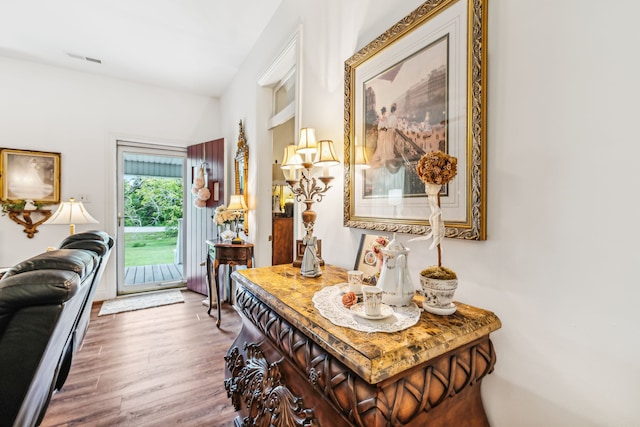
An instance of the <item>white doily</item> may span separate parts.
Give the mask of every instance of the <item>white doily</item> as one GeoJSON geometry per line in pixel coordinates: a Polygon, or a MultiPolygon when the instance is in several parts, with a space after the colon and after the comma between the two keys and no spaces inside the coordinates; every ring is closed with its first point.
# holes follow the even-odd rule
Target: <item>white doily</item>
{"type": "Polygon", "coordinates": [[[414,325],[419,321],[421,311],[416,304],[412,302],[409,306],[393,307],[394,314],[386,319],[376,320],[369,320],[353,315],[350,309],[343,306],[342,301],[343,292],[339,286],[330,286],[317,291],[312,298],[315,308],[319,311],[321,315],[329,320],[336,325],[345,327],[364,332],[397,332],[408,328],[414,325]]]}

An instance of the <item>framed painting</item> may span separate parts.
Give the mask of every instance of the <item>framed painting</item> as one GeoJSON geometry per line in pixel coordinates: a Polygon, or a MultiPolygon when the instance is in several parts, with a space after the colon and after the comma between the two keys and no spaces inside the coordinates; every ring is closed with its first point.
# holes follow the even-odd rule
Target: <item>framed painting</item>
{"type": "Polygon", "coordinates": [[[424,186],[415,169],[418,160],[427,152],[439,150],[458,158],[458,176],[443,188],[440,197],[447,237],[480,240],[486,239],[485,199],[486,179],[485,165],[486,125],[486,15],[487,0],[429,0],[355,54],[345,62],[344,225],[348,227],[414,234],[426,234],[430,232],[429,216],[430,212],[424,186]]]}
{"type": "Polygon", "coordinates": [[[56,204],[60,202],[60,153],[21,150],[2,148],[0,152],[1,197],[2,201],[23,200],[30,200],[35,203],[46,204],[56,204]]]}
{"type": "Polygon", "coordinates": [[[377,274],[380,270],[382,261],[380,257],[375,253],[374,248],[376,241],[380,241],[384,247],[389,242],[388,237],[371,234],[362,234],[354,266],[354,270],[363,271],[366,282],[372,282],[371,278],[377,274]]]}

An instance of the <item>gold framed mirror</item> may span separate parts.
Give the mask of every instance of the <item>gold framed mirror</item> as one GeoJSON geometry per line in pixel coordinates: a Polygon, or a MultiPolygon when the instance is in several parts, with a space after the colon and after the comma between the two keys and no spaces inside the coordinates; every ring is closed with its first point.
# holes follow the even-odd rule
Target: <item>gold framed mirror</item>
{"type": "MultiPolygon", "coordinates": [[[[248,177],[248,173],[249,151],[245,136],[242,120],[239,121],[239,135],[237,145],[237,150],[235,156],[235,189],[234,194],[242,194],[246,206],[249,206],[248,201],[247,183],[248,177]]],[[[245,219],[244,226],[245,234],[248,234],[248,225],[245,219]]]]}

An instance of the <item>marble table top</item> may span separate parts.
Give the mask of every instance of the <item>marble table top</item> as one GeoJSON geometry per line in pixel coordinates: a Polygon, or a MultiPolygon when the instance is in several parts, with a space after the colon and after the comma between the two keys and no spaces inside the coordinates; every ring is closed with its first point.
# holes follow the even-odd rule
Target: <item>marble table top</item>
{"type": "MultiPolygon", "coordinates": [[[[314,293],[324,287],[347,282],[347,271],[327,264],[322,268],[323,273],[320,277],[308,278],[300,275],[300,269],[288,264],[278,266],[238,270],[231,275],[238,283],[282,317],[371,384],[376,384],[493,332],[501,327],[500,319],[492,312],[456,301],[457,310],[453,315],[443,316],[422,312],[417,324],[402,331],[390,333],[379,332],[367,333],[335,325],[321,315],[314,306],[312,300],[314,293]]],[[[416,295],[413,301],[421,308],[423,296],[416,295]]]]}

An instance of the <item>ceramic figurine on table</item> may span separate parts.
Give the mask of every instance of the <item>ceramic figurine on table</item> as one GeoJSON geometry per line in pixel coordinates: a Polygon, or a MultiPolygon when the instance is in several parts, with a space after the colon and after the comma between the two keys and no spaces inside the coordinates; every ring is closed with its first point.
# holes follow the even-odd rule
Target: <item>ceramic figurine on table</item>
{"type": "Polygon", "coordinates": [[[319,277],[322,273],[317,255],[316,245],[317,239],[316,237],[311,235],[312,226],[307,231],[307,235],[303,239],[303,244],[305,245],[305,249],[301,265],[301,275],[307,277],[319,277]]]}

